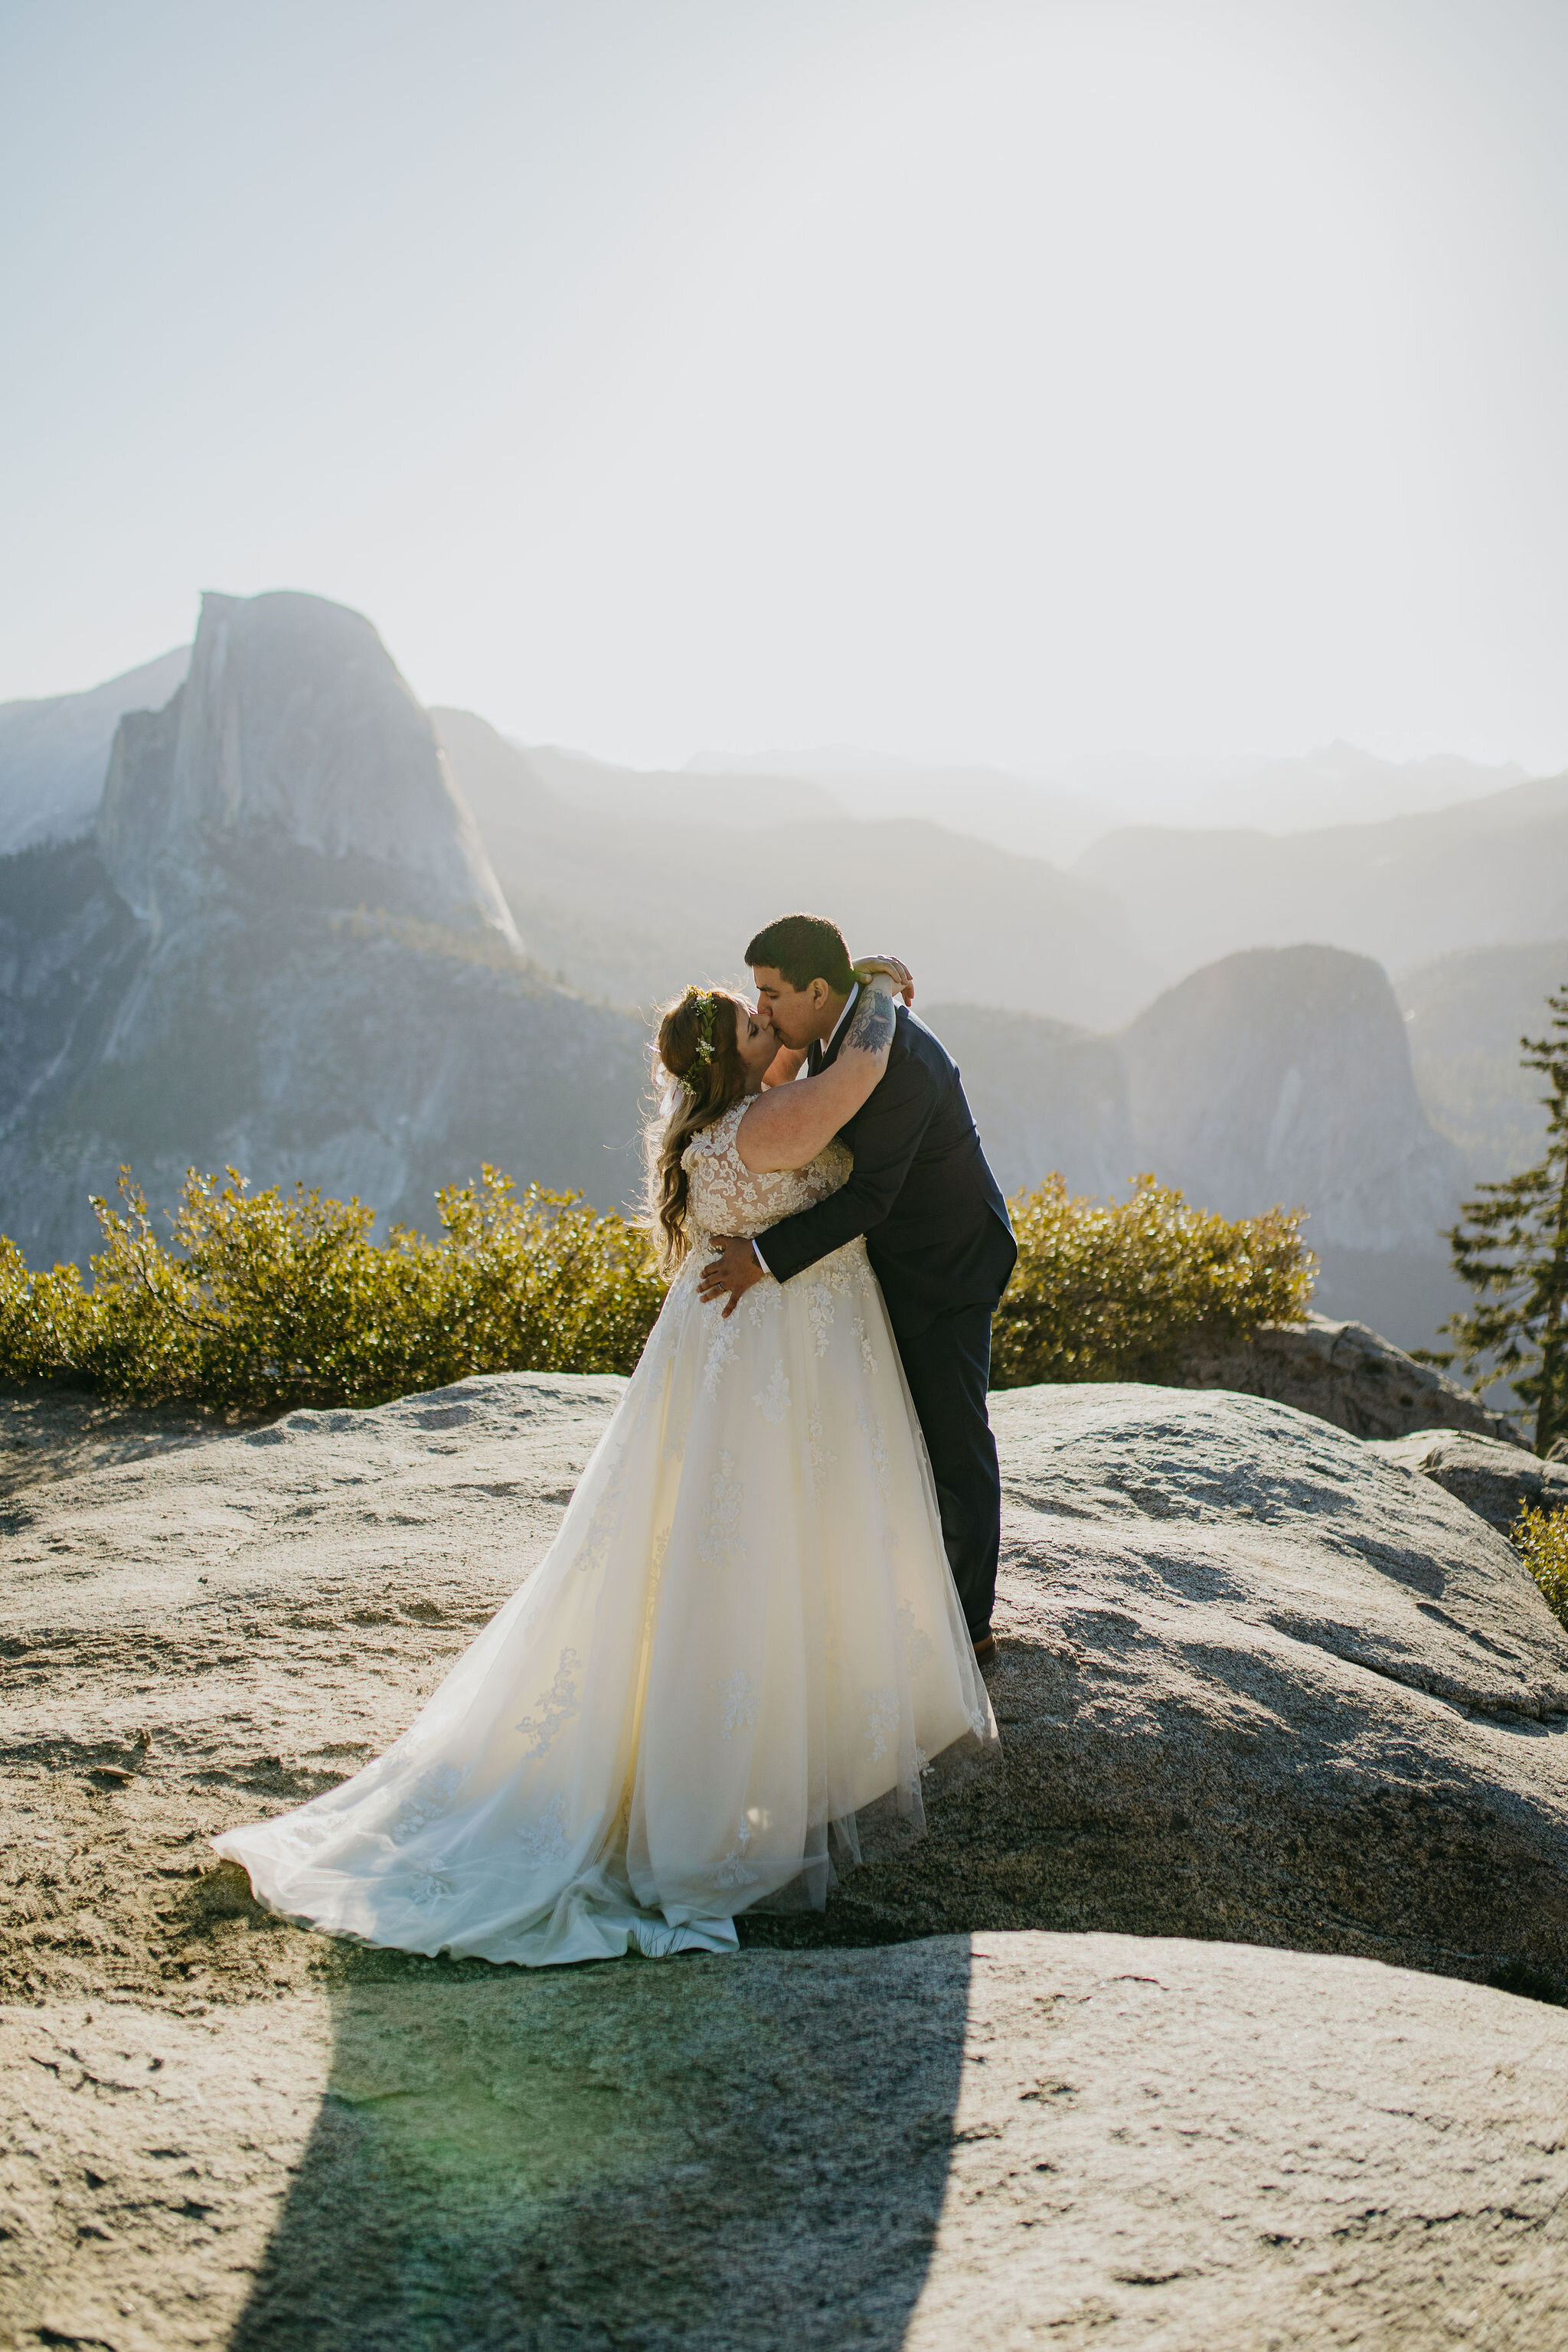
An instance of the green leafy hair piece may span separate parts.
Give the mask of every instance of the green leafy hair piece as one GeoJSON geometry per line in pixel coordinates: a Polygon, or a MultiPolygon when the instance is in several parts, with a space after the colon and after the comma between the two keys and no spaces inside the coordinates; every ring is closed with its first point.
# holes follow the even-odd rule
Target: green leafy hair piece
{"type": "Polygon", "coordinates": [[[712,1057],[715,998],[712,991],[688,989],[688,1000],[695,1002],[699,1012],[699,1036],[694,1049],[693,1065],[680,1076],[679,1085],[696,1100],[700,1099],[704,1088],[694,1074],[697,1064],[710,1065],[712,1057]]]}

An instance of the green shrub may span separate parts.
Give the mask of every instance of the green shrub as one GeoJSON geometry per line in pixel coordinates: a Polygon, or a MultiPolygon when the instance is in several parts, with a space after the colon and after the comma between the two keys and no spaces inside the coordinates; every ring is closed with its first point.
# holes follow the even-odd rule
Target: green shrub
{"type": "MultiPolygon", "coordinates": [[[[490,1370],[631,1371],[662,1303],[663,1290],[646,1234],[617,1214],[598,1215],[574,1193],[524,1192],[487,1166],[478,1184],[440,1192],[438,1242],[395,1226],[377,1244],[372,1208],[298,1188],[251,1192],[233,1169],[225,1181],[190,1171],[166,1247],[153,1231],[143,1194],[122,1171],[120,1208],[94,1202],[104,1237],[87,1287],[74,1265],[32,1273],[16,1245],[0,1237],[0,1374],[68,1381],[139,1403],[174,1401],[248,1412],[374,1403],[490,1370]]],[[[1182,1195],[1143,1176],[1121,1204],[1072,1197],[1056,1176],[1012,1203],[1021,1255],[994,1327],[994,1383],[1168,1378],[1194,1339],[1240,1339],[1264,1322],[1294,1319],[1305,1311],[1314,1268],[1292,1213],[1234,1221],[1189,1208],[1182,1195]]]]}
{"type": "Polygon", "coordinates": [[[1554,1614],[1568,1628],[1568,1507],[1551,1511],[1524,1505],[1509,1533],[1554,1614]]]}
{"type": "Polygon", "coordinates": [[[190,1171],[166,1249],[153,1230],[143,1195],[122,1171],[120,1210],[95,1201],[105,1245],[92,1259],[90,1291],[70,1265],[31,1275],[15,1244],[0,1239],[0,1371],[17,1378],[61,1378],[139,1402],[181,1399],[221,1408],[267,1412],[299,1405],[369,1404],[488,1370],[630,1371],[664,1295],[646,1238],[620,1216],[597,1214],[576,1196],[531,1189],[519,1200],[510,1181],[487,1166],[478,1185],[447,1188],[437,1196],[444,1235],[437,1243],[395,1226],[381,1245],[373,1239],[374,1210],[303,1190],[250,1192],[233,1169],[226,1182],[190,1171]]]}
{"type": "Polygon", "coordinates": [[[1180,1191],[1160,1186],[1152,1175],[1139,1176],[1127,1202],[1104,1203],[1069,1194],[1063,1178],[1057,1175],[1009,1204],[1020,1248],[1017,1267],[994,1318],[992,1383],[1006,1388],[1036,1382],[1168,1379],[1185,1348],[1197,1339],[1242,1339],[1264,1323],[1300,1319],[1307,1310],[1316,1265],[1300,1234],[1304,1213],[1276,1209],[1259,1217],[1234,1220],[1189,1207],[1180,1191]]]}

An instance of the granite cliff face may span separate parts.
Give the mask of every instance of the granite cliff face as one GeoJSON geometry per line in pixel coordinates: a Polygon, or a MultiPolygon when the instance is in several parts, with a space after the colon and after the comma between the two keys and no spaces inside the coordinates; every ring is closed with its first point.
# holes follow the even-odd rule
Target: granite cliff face
{"type": "Polygon", "coordinates": [[[248,600],[205,595],[188,677],[163,710],[127,714],[114,737],[97,825],[98,847],[113,885],[134,912],[159,928],[169,911],[207,894],[214,863],[306,853],[339,866],[344,890],[392,911],[465,929],[488,928],[514,949],[521,944],[467,804],[453,783],[435,730],[363,616],[316,597],[279,592],[248,600]]]}
{"type": "Polygon", "coordinates": [[[1245,950],[1194,973],[1160,996],[1118,1034],[1096,1036],[1028,1014],[944,1003],[920,1008],[959,1060],[971,1103],[1005,1189],[1020,1190],[1058,1169],[1074,1190],[1108,1194],[1148,1169],[1197,1202],[1232,1215],[1256,1214],[1278,1203],[1308,1209],[1307,1239],[1321,1262],[1316,1303],[1331,1317],[1360,1318],[1405,1346],[1426,1345],[1458,1299],[1441,1229],[1453,1222],[1466,1179],[1461,1153],[1430,1125],[1415,1088],[1405,1024],[1386,975],[1372,960],[1331,947],[1245,950]]]}
{"type": "Polygon", "coordinates": [[[1161,1175],[1229,1214],[1250,1213],[1277,1201],[1310,1204],[1313,1246],[1357,1253],[1437,1247],[1436,1230],[1452,1217],[1464,1174],[1458,1153],[1429,1126],[1417,1096],[1402,1019],[1387,976],[1371,959],[1321,947],[1248,950],[1208,966],[1163,993],[1129,1025],[1121,1039],[1133,1133],[1161,1175]]]}
{"type": "Polygon", "coordinates": [[[555,983],[526,957],[465,803],[453,785],[432,727],[365,620],[317,598],[205,598],[188,677],[161,710],[127,714],[117,728],[94,836],[0,859],[0,1225],[35,1258],[85,1255],[98,1236],[88,1196],[113,1192],[118,1167],[129,1160],[156,1206],[174,1199],[188,1166],[237,1165],[253,1182],[307,1181],[428,1230],[436,1185],[472,1174],[487,1158],[521,1180],[582,1188],[605,1206],[635,1191],[645,1047],[639,1023],[555,983]]]}

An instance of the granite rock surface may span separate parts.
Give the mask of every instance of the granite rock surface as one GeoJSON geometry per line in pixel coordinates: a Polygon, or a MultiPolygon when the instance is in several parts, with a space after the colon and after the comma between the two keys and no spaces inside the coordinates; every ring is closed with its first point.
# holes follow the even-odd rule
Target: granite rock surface
{"type": "Polygon", "coordinates": [[[1444,1430],[1471,1433],[1521,1450],[1525,1444],[1511,1421],[1440,1370],[1419,1362],[1362,1322],[1336,1320],[1313,1313],[1299,1324],[1265,1326],[1245,1343],[1195,1344],[1179,1370],[1181,1385],[1229,1390],[1285,1403],[1365,1439],[1388,1440],[1444,1430]]]}
{"type": "MultiPolygon", "coordinates": [[[[1268,1942],[1568,1989],[1568,1639],[1506,1539],[1442,1486],[1321,1422],[1258,1399],[1128,1385],[1003,1391],[992,1400],[1005,1485],[999,1660],[991,1676],[1006,1761],[944,1800],[921,1845],[851,1875],[824,1917],[752,1922],[753,1938],[858,1941],[982,1928],[1097,1928],[1268,1942]]],[[[488,1377],[368,1412],[299,1412],[268,1425],[204,1434],[175,1420],[159,1451],[142,1416],[115,1460],[100,1422],[58,1479],[39,1475],[69,1433],[13,1401],[17,1487],[5,1506],[6,1760],[37,1803],[64,1809],[72,1859],[47,1910],[97,1921],[77,1947],[60,1928],[13,1944],[13,1982],[35,1990],[142,1982],[149,1958],[184,1982],[180,1925],[159,1926],[154,1853],[196,1867],[210,1831],[322,1789],[389,1741],[485,1618],[539,1559],[623,1385],[616,1379],[521,1374],[488,1377]]]]}
{"type": "Polygon", "coordinates": [[[1499,1529],[1506,1532],[1525,1507],[1554,1511],[1568,1507],[1568,1462],[1542,1458],[1511,1444],[1476,1434],[1430,1429],[1379,1446],[1382,1455],[1433,1480],[1499,1529]]]}
{"type": "Polygon", "coordinates": [[[1567,2335],[1568,2015],[1502,1993],[1352,1960],[1174,1939],[1026,1933],[946,1937],[879,1950],[766,1953],[547,1974],[385,1965],[333,1987],[185,2009],[81,2002],[0,2011],[5,2142],[3,2343],[322,2352],[552,2352],[626,2347],[731,2352],[971,2352],[971,2347],[1209,2352],[1356,2346],[1406,2352],[1448,2344],[1547,2352],[1567,2335]]]}
{"type": "Polygon", "coordinates": [[[327,1786],[395,1736],[489,1611],[540,1559],[622,1383],[512,1374],[389,1405],[225,1430],[6,1400],[1,1984],[10,2093],[5,2351],[48,2341],[241,2347],[622,2345],[903,2345],[1289,2346],[1561,2341],[1568,1935],[1568,1642],[1501,1535],[1432,1479],[1322,1422],[1255,1398],[1129,1387],[1022,1390],[993,1400],[1006,1488],[996,1700],[1005,1764],[941,1801],[923,1844],[848,1878],[821,1920],[752,1919],[738,1962],[638,1963],[540,1979],[335,1945],[273,1920],[205,1840],[327,1786]]]}

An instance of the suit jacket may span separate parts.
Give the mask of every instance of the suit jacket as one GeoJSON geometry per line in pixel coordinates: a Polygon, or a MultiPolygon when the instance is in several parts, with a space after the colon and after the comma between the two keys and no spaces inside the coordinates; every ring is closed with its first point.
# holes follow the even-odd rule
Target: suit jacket
{"type": "MultiPolygon", "coordinates": [[[[784,1282],[858,1234],[864,1234],[896,1335],[913,1337],[950,1307],[983,1303],[994,1307],[1005,1286],[1018,1255],[1005,1201],[987,1162],[953,1062],[934,1034],[900,1004],[887,1070],[866,1103],[839,1133],[854,1156],[854,1171],[845,1185],[823,1202],[780,1222],[756,1237],[761,1255],[774,1277],[784,1282]]],[[[814,1074],[835,1060],[848,1024],[845,1024],[826,1055],[814,1045],[809,1066],[814,1074]]]]}

